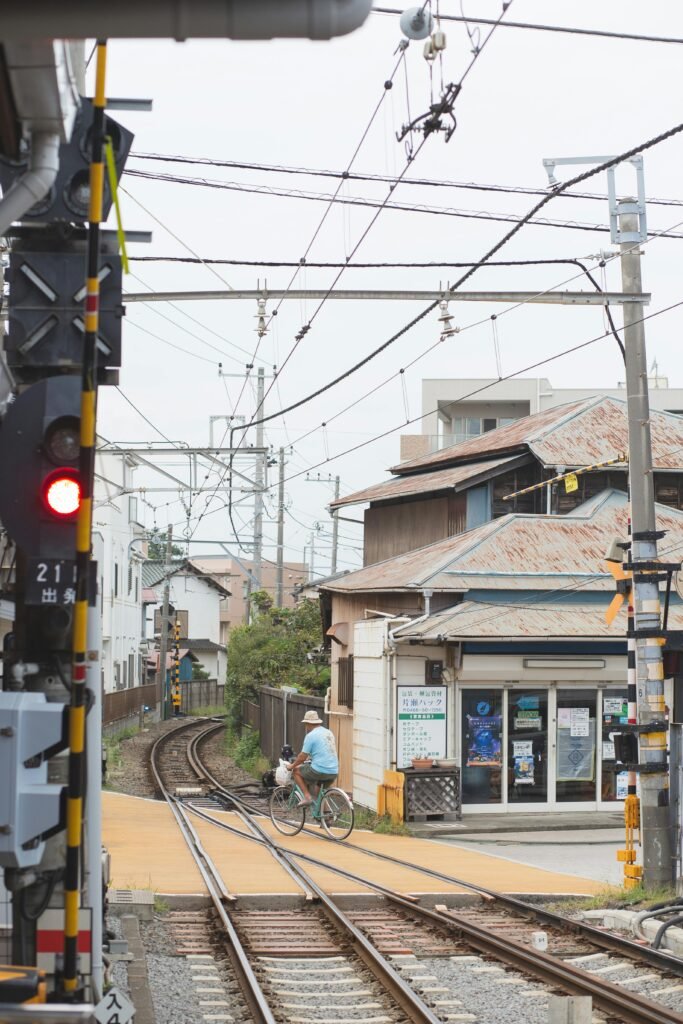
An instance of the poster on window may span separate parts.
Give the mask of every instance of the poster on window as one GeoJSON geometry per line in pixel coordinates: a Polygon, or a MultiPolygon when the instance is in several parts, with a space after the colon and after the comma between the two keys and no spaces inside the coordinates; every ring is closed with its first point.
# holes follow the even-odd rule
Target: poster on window
{"type": "Polygon", "coordinates": [[[501,742],[502,716],[498,715],[482,716],[475,716],[467,715],[467,738],[466,767],[486,766],[491,767],[500,767],[502,763],[502,746],[501,742]]]}
{"type": "Polygon", "coordinates": [[[593,781],[595,773],[595,720],[589,720],[587,735],[573,735],[571,729],[558,729],[557,736],[557,781],[593,781]]]}
{"type": "Polygon", "coordinates": [[[447,686],[418,686],[398,685],[397,690],[397,765],[398,769],[410,767],[412,758],[445,758],[447,754],[447,686]]]}
{"type": "Polygon", "coordinates": [[[534,785],[534,761],[533,756],[514,756],[514,764],[513,768],[514,776],[514,786],[534,785]]]}

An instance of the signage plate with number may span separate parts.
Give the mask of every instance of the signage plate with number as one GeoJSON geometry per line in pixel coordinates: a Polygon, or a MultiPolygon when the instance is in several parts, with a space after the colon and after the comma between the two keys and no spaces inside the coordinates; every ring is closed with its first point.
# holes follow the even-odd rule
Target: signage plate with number
{"type": "Polygon", "coordinates": [[[76,592],[76,564],[74,559],[29,558],[27,564],[25,603],[31,605],[47,605],[51,604],[64,605],[74,604],[76,592]]]}
{"type": "Polygon", "coordinates": [[[106,993],[95,1008],[94,1017],[101,1024],[128,1024],[135,1016],[135,1007],[119,988],[113,986],[106,993]]]}

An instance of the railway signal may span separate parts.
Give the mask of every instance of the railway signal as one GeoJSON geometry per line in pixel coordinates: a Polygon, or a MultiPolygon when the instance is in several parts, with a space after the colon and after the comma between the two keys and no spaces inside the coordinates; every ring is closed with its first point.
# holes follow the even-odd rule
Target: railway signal
{"type": "MultiPolygon", "coordinates": [[[[62,572],[55,574],[49,563],[74,558],[77,514],[81,503],[81,486],[78,466],[80,419],[80,380],[71,376],[53,376],[33,384],[9,406],[0,433],[0,517],[11,538],[30,563],[40,562],[44,568],[34,565],[34,577],[27,585],[44,583],[46,588],[67,584],[62,572]]],[[[47,595],[39,603],[57,603],[57,598],[47,595]]]]}
{"type": "MultiPolygon", "coordinates": [[[[59,150],[59,168],[55,182],[47,195],[22,215],[21,221],[42,224],[59,221],[75,224],[87,224],[90,202],[89,171],[92,149],[93,123],[93,103],[81,96],[80,107],[69,141],[61,144],[59,150]]],[[[133,143],[133,134],[113,119],[107,116],[105,120],[105,135],[111,139],[118,180],[133,143]]],[[[5,158],[0,160],[0,183],[4,195],[18,177],[26,173],[28,162],[28,155],[24,160],[12,161],[5,158]]],[[[113,200],[108,183],[105,178],[103,192],[103,220],[108,216],[113,200]]]]}

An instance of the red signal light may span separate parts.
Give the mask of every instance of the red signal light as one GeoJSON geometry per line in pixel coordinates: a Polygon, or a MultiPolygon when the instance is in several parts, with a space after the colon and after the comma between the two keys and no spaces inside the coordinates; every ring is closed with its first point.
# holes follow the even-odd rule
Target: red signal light
{"type": "Polygon", "coordinates": [[[78,475],[69,469],[59,469],[46,478],[43,485],[43,496],[46,507],[54,516],[64,519],[73,518],[78,512],[81,502],[81,489],[78,475]]]}

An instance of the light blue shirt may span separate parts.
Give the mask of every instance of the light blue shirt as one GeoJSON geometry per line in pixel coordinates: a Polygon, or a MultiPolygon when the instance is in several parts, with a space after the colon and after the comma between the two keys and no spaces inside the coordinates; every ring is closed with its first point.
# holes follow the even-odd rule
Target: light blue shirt
{"type": "Polygon", "coordinates": [[[336,775],[339,770],[339,765],[334,736],[332,732],[322,726],[318,726],[306,734],[303,744],[302,750],[310,756],[313,770],[322,774],[336,775]]]}

